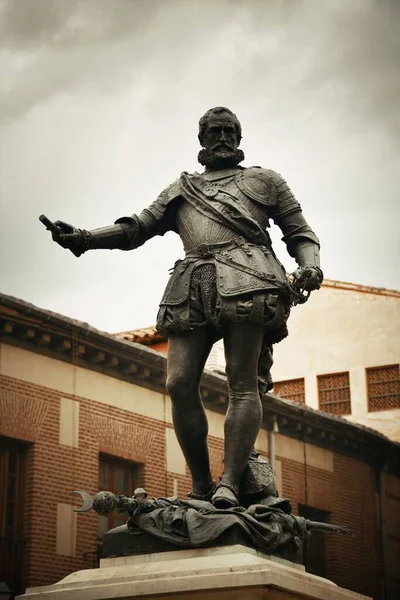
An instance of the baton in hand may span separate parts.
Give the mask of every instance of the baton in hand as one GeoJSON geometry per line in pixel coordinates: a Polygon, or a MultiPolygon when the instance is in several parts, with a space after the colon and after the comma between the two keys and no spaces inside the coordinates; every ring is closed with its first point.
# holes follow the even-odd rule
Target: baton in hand
{"type": "Polygon", "coordinates": [[[52,232],[53,234],[58,235],[61,233],[59,228],[43,214],[39,216],[39,220],[45,225],[46,229],[52,232]]]}

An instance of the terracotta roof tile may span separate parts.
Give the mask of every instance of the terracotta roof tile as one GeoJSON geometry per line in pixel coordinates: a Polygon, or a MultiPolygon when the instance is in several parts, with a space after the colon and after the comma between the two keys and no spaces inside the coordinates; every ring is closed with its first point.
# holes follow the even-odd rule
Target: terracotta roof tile
{"type": "Polygon", "coordinates": [[[154,326],[150,326],[148,327],[142,328],[120,332],[114,334],[117,338],[126,340],[131,342],[138,343],[145,345],[150,345],[161,342],[166,341],[166,337],[159,334],[154,326]]]}

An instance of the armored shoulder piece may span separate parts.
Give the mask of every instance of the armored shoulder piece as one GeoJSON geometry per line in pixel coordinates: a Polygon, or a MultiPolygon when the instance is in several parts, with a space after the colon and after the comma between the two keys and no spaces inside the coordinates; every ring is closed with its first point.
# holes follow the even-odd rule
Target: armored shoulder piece
{"type": "Polygon", "coordinates": [[[295,198],[287,183],[280,174],[272,170],[259,167],[251,167],[243,170],[235,179],[240,190],[255,201],[271,208],[271,215],[274,219],[282,216],[290,212],[300,211],[301,207],[295,198]]]}
{"type": "Polygon", "coordinates": [[[274,171],[269,171],[260,167],[249,167],[239,173],[236,178],[236,182],[239,189],[249,197],[257,202],[267,206],[275,206],[277,201],[274,182],[271,176],[274,171]]]}
{"type": "Polygon", "coordinates": [[[176,203],[172,202],[181,196],[179,180],[177,180],[166,188],[150,206],[146,208],[138,215],[136,214],[119,218],[115,223],[121,225],[126,235],[128,235],[129,243],[125,249],[130,249],[137,248],[146,242],[147,240],[156,235],[163,235],[168,231],[178,231],[176,223],[175,214],[176,203]]]}
{"type": "Polygon", "coordinates": [[[142,223],[145,227],[149,219],[152,221],[161,219],[164,215],[168,206],[172,200],[178,198],[181,194],[179,179],[177,179],[160,193],[156,200],[147,208],[143,210],[139,217],[142,223]]]}
{"type": "MultiPolygon", "coordinates": [[[[168,228],[162,232],[163,228],[162,224],[164,220],[164,217],[171,202],[181,195],[181,190],[179,184],[179,178],[166,188],[161,193],[153,203],[142,211],[139,216],[139,220],[144,231],[152,229],[155,222],[159,223],[161,228],[158,234],[163,235],[170,228],[168,223],[168,228]]],[[[167,223],[163,224],[167,226],[167,223]]]]}
{"type": "Polygon", "coordinates": [[[276,201],[274,207],[274,212],[273,216],[275,223],[284,216],[294,212],[301,212],[301,207],[299,203],[296,199],[292,191],[284,178],[278,173],[272,170],[264,170],[265,172],[270,178],[273,185],[276,201]]]}

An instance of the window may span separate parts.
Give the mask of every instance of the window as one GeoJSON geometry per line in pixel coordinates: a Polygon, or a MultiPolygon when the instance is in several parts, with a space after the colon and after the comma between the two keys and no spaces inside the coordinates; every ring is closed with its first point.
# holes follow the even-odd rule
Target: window
{"type": "MultiPolygon", "coordinates": [[[[132,496],[135,489],[144,485],[144,474],[143,465],[131,462],[105,455],[101,455],[99,467],[99,489],[110,491],[116,494],[119,493],[129,497],[132,496]]],[[[102,539],[104,535],[108,530],[119,526],[125,524],[128,518],[128,513],[119,513],[113,512],[108,515],[99,517],[98,538],[102,539]]]]}
{"type": "Polygon", "coordinates": [[[368,398],[368,410],[373,411],[390,410],[388,409],[400,408],[400,371],[398,363],[397,365],[386,366],[366,369],[368,398]]]}
{"type": "Polygon", "coordinates": [[[305,382],[304,378],[298,378],[300,379],[295,379],[277,382],[274,383],[273,389],[274,393],[284,398],[291,400],[300,404],[305,404],[305,382]]]}
{"type": "MultiPolygon", "coordinates": [[[[326,577],[326,561],[325,538],[326,534],[322,531],[312,531],[311,535],[303,539],[303,563],[305,566],[307,572],[322,577],[326,577]]],[[[325,523],[329,522],[329,513],[325,511],[308,506],[299,504],[298,507],[299,516],[303,517],[311,521],[321,522],[325,523]]]]}
{"type": "Polygon", "coordinates": [[[351,414],[350,381],[348,372],[347,372],[324,375],[317,376],[318,383],[319,403],[319,409],[328,413],[339,415],[351,414]]]}
{"type": "Polygon", "coordinates": [[[0,438],[0,581],[5,581],[11,590],[22,593],[23,562],[24,558],[23,521],[23,511],[26,498],[24,486],[25,472],[25,454],[26,446],[7,438],[0,438]]]}

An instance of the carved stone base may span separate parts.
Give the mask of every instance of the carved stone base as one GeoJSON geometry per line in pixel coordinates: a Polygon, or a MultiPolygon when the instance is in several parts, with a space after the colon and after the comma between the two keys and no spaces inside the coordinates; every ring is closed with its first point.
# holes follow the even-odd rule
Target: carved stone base
{"type": "Polygon", "coordinates": [[[370,600],[365,596],[337,587],[333,582],[305,573],[304,567],[276,557],[272,557],[243,546],[237,545],[202,549],[188,550],[124,557],[102,559],[100,569],[89,569],[70,574],[56,585],[26,589],[26,593],[18,598],[26,600],[106,600],[115,599],[132,600],[138,598],[142,600],[231,600],[308,600],[370,600]]]}

